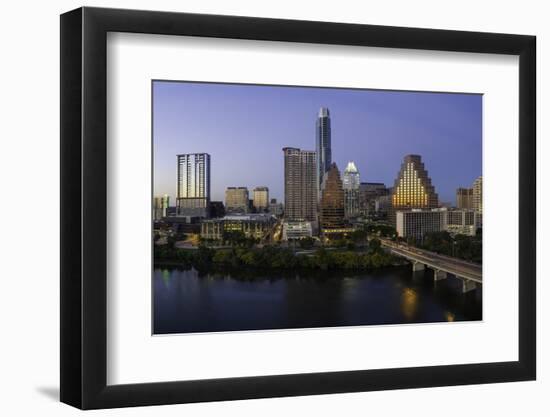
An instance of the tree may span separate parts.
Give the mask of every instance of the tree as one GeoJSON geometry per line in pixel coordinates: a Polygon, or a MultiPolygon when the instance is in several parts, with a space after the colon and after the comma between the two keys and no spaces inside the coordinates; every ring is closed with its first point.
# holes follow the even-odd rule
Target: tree
{"type": "Polygon", "coordinates": [[[309,249],[313,247],[315,242],[314,238],[308,236],[299,240],[299,246],[303,249],[309,249]]]}

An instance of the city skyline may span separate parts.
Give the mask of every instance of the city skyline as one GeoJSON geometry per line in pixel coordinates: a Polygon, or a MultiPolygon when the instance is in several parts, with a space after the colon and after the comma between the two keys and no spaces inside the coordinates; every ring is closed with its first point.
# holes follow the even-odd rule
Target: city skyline
{"type": "Polygon", "coordinates": [[[258,186],[268,186],[271,197],[284,201],[284,166],[280,148],[289,146],[309,150],[316,150],[316,123],[321,107],[330,109],[332,160],[343,168],[352,160],[361,173],[361,182],[382,182],[389,186],[395,182],[403,156],[410,153],[420,154],[442,202],[454,202],[456,189],[470,185],[481,173],[481,95],[297,87],[291,87],[154,81],[153,109],[154,125],[154,195],[168,194],[172,200],[176,194],[175,170],[177,153],[209,153],[211,157],[211,200],[223,201],[226,187],[246,187],[251,190],[258,186]]]}

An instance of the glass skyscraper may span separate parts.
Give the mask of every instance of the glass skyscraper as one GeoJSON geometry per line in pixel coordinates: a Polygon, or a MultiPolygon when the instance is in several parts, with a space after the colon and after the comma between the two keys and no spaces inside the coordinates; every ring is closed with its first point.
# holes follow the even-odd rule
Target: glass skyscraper
{"type": "Polygon", "coordinates": [[[176,202],[177,208],[177,215],[181,216],[200,217],[208,217],[208,209],[210,201],[210,155],[206,153],[197,153],[193,154],[185,154],[177,155],[177,198],[176,202]]]}
{"type": "Polygon", "coordinates": [[[325,173],[329,171],[332,162],[331,147],[331,125],[329,109],[322,107],[319,112],[316,124],[316,142],[317,164],[318,192],[319,196],[321,195],[322,185],[325,173]]]}

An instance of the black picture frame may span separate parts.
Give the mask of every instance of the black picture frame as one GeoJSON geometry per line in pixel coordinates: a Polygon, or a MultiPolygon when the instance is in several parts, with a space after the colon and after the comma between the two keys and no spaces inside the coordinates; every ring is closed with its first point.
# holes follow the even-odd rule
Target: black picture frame
{"type": "Polygon", "coordinates": [[[289,396],[533,380],[536,376],[536,129],[536,38],[531,36],[287,20],[84,7],[61,15],[61,309],[61,401],[82,409],[89,409],[289,396]],[[107,317],[106,306],[107,180],[106,41],[108,32],[120,32],[328,44],[519,55],[519,272],[519,287],[519,361],[505,362],[265,376],[107,386],[107,317]]]}

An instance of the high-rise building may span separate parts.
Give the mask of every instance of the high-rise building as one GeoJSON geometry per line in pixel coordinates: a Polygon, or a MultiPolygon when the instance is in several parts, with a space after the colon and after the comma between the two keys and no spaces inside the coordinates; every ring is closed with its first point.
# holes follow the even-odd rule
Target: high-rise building
{"type": "Polygon", "coordinates": [[[269,191],[268,187],[262,186],[254,188],[253,193],[253,204],[254,208],[258,211],[266,211],[269,206],[269,191]]]}
{"type": "Polygon", "coordinates": [[[169,196],[166,194],[161,197],[154,197],[153,206],[153,217],[155,221],[160,220],[165,217],[167,216],[167,210],[169,206],[169,196]]]}
{"type": "Polygon", "coordinates": [[[459,209],[473,209],[473,188],[457,188],[456,193],[456,207],[459,209]]]}
{"type": "Polygon", "coordinates": [[[297,148],[287,147],[283,148],[284,156],[284,191],[285,201],[284,205],[285,217],[288,220],[304,220],[317,222],[318,193],[316,151],[301,150],[297,148]]]}
{"type": "Polygon", "coordinates": [[[316,142],[317,164],[318,197],[320,194],[325,173],[329,170],[332,162],[331,149],[331,123],[329,109],[322,107],[319,112],[316,124],[316,142]]]}
{"type": "Polygon", "coordinates": [[[335,163],[332,163],[330,168],[326,175],[326,176],[323,186],[322,195],[320,203],[320,224],[323,232],[327,229],[340,229],[345,226],[344,191],[342,181],[337,167],[335,163]]]}
{"type": "Polygon", "coordinates": [[[406,155],[402,164],[393,188],[392,199],[392,206],[394,210],[401,209],[434,208],[438,208],[438,196],[425,168],[420,155],[406,155]]]}
{"type": "Polygon", "coordinates": [[[203,217],[207,217],[210,198],[210,155],[206,153],[196,153],[194,154],[185,154],[177,155],[177,188],[176,211],[178,216],[203,217]]]}
{"type": "Polygon", "coordinates": [[[248,213],[249,209],[249,193],[247,187],[227,187],[225,193],[225,207],[227,212],[238,213],[248,213]]]}
{"type": "Polygon", "coordinates": [[[389,191],[385,184],[381,183],[368,182],[364,182],[359,184],[359,210],[360,214],[364,215],[368,215],[375,211],[376,211],[376,199],[380,197],[389,195],[389,191]]]}
{"type": "Polygon", "coordinates": [[[343,175],[344,203],[346,218],[351,218],[357,216],[359,213],[359,197],[360,175],[353,161],[349,161],[343,175]]]}
{"type": "Polygon", "coordinates": [[[473,186],[473,209],[481,212],[483,211],[482,192],[482,176],[480,176],[474,181],[473,186]]]}

